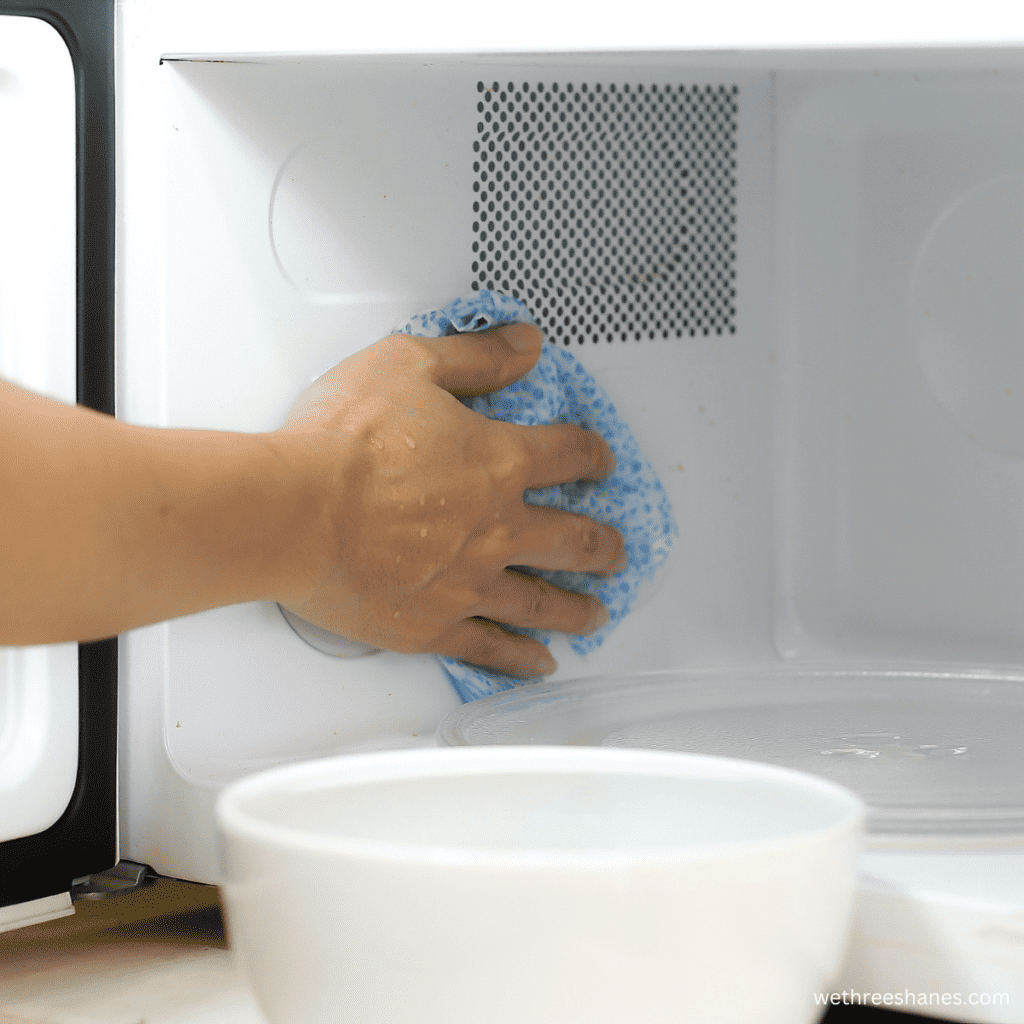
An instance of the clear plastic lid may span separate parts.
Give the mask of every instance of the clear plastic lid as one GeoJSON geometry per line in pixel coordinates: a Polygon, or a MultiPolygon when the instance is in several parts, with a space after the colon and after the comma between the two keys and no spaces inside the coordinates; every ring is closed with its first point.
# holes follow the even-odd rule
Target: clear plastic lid
{"type": "Polygon", "coordinates": [[[595,678],[525,686],[468,704],[452,713],[439,727],[439,742],[449,745],[518,744],[596,745],[681,751],[736,757],[803,770],[839,783],[858,793],[869,807],[868,828],[876,839],[912,838],[946,840],[1024,837],[1024,674],[991,670],[955,672],[924,671],[743,669],[738,671],[682,672],[595,678]]]}

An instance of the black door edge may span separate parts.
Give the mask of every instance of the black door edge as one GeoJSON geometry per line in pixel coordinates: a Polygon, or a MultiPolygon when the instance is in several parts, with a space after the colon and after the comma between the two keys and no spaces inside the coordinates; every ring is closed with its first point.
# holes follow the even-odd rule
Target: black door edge
{"type": "MultiPolygon", "coordinates": [[[[115,223],[114,0],[48,0],[44,3],[21,0],[0,0],[0,14],[35,17],[52,25],[68,45],[74,69],[76,104],[76,264],[77,402],[108,414],[114,414],[114,227],[115,223]]],[[[117,637],[78,645],[79,739],[77,778],[70,802],[59,820],[45,832],[0,844],[0,907],[70,891],[73,878],[111,868],[117,858],[117,637]]]]}

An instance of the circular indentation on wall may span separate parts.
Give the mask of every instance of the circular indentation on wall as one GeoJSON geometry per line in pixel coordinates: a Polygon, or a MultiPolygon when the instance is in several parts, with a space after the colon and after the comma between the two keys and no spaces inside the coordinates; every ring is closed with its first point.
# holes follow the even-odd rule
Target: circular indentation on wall
{"type": "Polygon", "coordinates": [[[321,652],[335,657],[346,658],[360,657],[379,653],[379,649],[364,643],[350,640],[333,633],[328,630],[310,623],[279,605],[282,615],[297,635],[308,644],[321,652]]]}
{"type": "Polygon", "coordinates": [[[270,199],[269,228],[271,246],[280,271],[290,283],[312,302],[328,303],[384,301],[391,294],[387,238],[380,225],[387,212],[387,190],[356,157],[360,149],[340,134],[329,133],[303,143],[292,152],[277,174],[270,199]]]}
{"type": "Polygon", "coordinates": [[[964,192],[941,212],[927,233],[915,259],[910,281],[908,304],[911,337],[930,388],[945,411],[971,439],[1001,453],[1024,456],[1024,174],[993,177],[964,192]]]}

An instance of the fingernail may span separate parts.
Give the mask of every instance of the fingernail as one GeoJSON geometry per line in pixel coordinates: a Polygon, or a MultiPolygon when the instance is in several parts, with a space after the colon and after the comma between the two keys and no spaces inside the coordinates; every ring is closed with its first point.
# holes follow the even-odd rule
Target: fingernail
{"type": "Polygon", "coordinates": [[[593,633],[605,625],[610,621],[610,611],[603,605],[599,605],[591,624],[588,633],[593,633]]]}
{"type": "Polygon", "coordinates": [[[537,347],[537,340],[538,328],[529,324],[518,323],[504,325],[499,328],[503,338],[515,351],[520,352],[534,351],[537,347]]]}
{"type": "Polygon", "coordinates": [[[591,442],[595,451],[595,464],[593,470],[588,478],[596,480],[604,480],[614,472],[617,466],[617,457],[608,444],[600,436],[595,433],[591,442]]]}
{"type": "Polygon", "coordinates": [[[558,667],[557,663],[553,657],[547,652],[545,656],[535,668],[533,674],[540,675],[546,675],[554,673],[558,667]]]}

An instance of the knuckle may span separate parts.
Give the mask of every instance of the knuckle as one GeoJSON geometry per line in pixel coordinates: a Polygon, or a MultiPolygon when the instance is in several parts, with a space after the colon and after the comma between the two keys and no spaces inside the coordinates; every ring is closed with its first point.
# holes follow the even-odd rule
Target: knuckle
{"type": "Polygon", "coordinates": [[[477,620],[481,628],[475,629],[465,643],[463,657],[472,663],[484,665],[492,665],[501,660],[503,644],[497,628],[491,624],[477,620]]]}
{"type": "Polygon", "coordinates": [[[514,535],[508,524],[498,522],[488,528],[485,534],[480,538],[473,555],[475,560],[479,560],[490,566],[504,565],[511,559],[514,548],[514,535]]]}
{"type": "Polygon", "coordinates": [[[534,623],[540,623],[545,622],[551,610],[552,600],[547,588],[539,584],[535,584],[529,598],[528,605],[528,612],[529,620],[534,623]]]}
{"type": "Polygon", "coordinates": [[[513,433],[506,436],[494,452],[491,465],[491,476],[495,483],[503,487],[523,480],[529,475],[530,458],[525,446],[518,436],[513,433]]]}
{"type": "Polygon", "coordinates": [[[390,335],[380,343],[386,347],[390,371],[402,374],[424,374],[432,377],[440,366],[440,357],[435,347],[427,343],[427,340],[410,335],[398,333],[390,335]]]}
{"type": "Polygon", "coordinates": [[[504,376],[508,359],[508,349],[502,342],[501,336],[496,332],[488,332],[487,343],[477,345],[475,350],[485,364],[486,379],[494,380],[504,376]]]}
{"type": "Polygon", "coordinates": [[[591,571],[602,571],[618,564],[621,560],[625,550],[624,538],[615,528],[585,519],[579,525],[579,529],[576,539],[576,555],[591,571]]]}
{"type": "Polygon", "coordinates": [[[530,455],[525,442],[516,431],[504,429],[507,425],[496,421],[484,419],[481,429],[473,433],[467,440],[464,450],[466,461],[482,468],[493,489],[500,491],[523,484],[529,474],[530,464],[530,455]]]}

